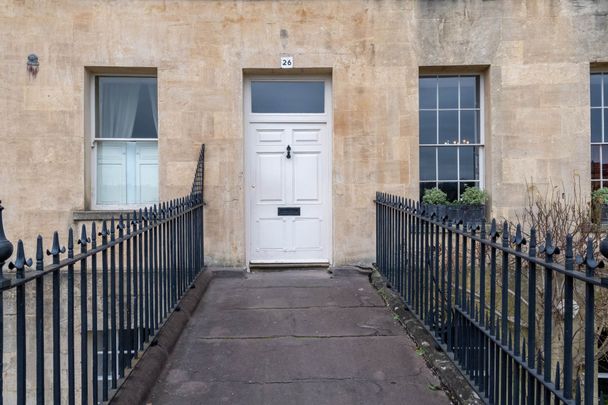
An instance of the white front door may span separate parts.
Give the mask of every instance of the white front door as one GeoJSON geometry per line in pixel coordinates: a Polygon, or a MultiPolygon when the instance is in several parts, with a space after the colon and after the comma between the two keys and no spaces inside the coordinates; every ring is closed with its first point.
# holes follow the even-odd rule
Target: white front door
{"type": "Polygon", "coordinates": [[[248,200],[248,222],[249,262],[254,263],[330,263],[331,222],[331,172],[330,87],[329,79],[278,77],[247,80],[245,101],[246,131],[246,176],[248,200]]]}

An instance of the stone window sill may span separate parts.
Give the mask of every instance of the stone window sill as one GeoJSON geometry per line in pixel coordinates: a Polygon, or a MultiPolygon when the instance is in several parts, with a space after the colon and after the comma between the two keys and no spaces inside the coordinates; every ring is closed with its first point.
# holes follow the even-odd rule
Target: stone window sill
{"type": "Polygon", "coordinates": [[[96,221],[111,220],[113,216],[117,220],[121,214],[124,218],[128,214],[132,214],[133,210],[86,210],[82,211],[73,211],[73,221],[96,221]]]}

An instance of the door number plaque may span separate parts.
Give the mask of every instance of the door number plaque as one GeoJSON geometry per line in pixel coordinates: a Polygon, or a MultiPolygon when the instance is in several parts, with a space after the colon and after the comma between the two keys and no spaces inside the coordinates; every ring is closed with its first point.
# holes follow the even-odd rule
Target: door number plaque
{"type": "Polygon", "coordinates": [[[280,61],[280,67],[283,69],[289,69],[294,67],[293,60],[293,56],[281,56],[280,61]]]}

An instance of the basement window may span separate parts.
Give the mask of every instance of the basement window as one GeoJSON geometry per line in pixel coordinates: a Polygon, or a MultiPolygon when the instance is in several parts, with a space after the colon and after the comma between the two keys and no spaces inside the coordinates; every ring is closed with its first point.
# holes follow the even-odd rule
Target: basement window
{"type": "Polygon", "coordinates": [[[466,187],[483,187],[482,175],[483,153],[483,127],[482,123],[483,105],[482,77],[478,75],[434,75],[419,77],[419,143],[420,199],[426,189],[437,187],[445,192],[451,201],[458,199],[466,187]]]}

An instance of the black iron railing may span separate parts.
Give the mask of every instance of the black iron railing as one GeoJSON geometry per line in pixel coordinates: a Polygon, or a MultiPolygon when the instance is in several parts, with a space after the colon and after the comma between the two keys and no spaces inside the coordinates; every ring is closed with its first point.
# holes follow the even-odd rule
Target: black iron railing
{"type": "MultiPolygon", "coordinates": [[[[585,252],[575,260],[572,236],[566,238],[563,264],[556,263],[554,259],[560,252],[548,232],[543,246],[537,246],[536,230],[531,230],[528,244],[519,225],[512,236],[507,222],[503,223],[501,235],[494,219],[487,234],[485,220],[477,230],[464,226],[458,222],[426,215],[419,203],[389,194],[376,193],[376,266],[392,287],[404,300],[406,306],[425,326],[444,350],[448,352],[487,404],[580,404],[592,404],[598,396],[595,390],[597,333],[595,329],[595,294],[607,294],[608,279],[595,276],[595,270],[601,263],[594,258],[593,240],[587,240],[585,252]],[[573,352],[574,347],[581,348],[578,353],[573,352]],[[560,328],[554,328],[556,322],[560,322],[560,328]]],[[[608,243],[605,239],[599,246],[604,256],[608,253],[608,243]]]]}
{"type": "MultiPolygon", "coordinates": [[[[0,207],[0,356],[13,350],[7,349],[4,333],[9,319],[4,307],[14,299],[15,337],[16,377],[11,381],[1,381],[0,404],[5,401],[20,404],[49,402],[57,404],[98,403],[108,400],[130,370],[131,364],[154,339],[155,335],[169,314],[178,307],[180,299],[203,268],[204,262],[203,235],[203,208],[204,144],[200,153],[193,186],[190,195],[102,222],[99,234],[95,222],[89,229],[83,224],[79,239],[70,228],[68,233],[66,259],[61,257],[66,251],[61,245],[58,232],[54,233],[51,248],[45,252],[51,257],[51,264],[45,264],[44,243],[42,237],[38,236],[35,265],[25,254],[22,241],[18,242],[15,260],[8,265],[11,272],[3,272],[4,263],[11,257],[13,247],[4,234],[0,207]],[[36,369],[34,380],[28,380],[26,370],[30,366],[36,369]],[[17,389],[8,400],[5,390],[9,384],[17,389]],[[45,356],[51,357],[52,367],[45,366],[45,356]],[[35,347],[27,347],[29,341],[35,341],[35,347]],[[45,332],[53,337],[50,341],[45,339],[45,332]]],[[[6,364],[0,357],[0,367],[6,364]]]]}

